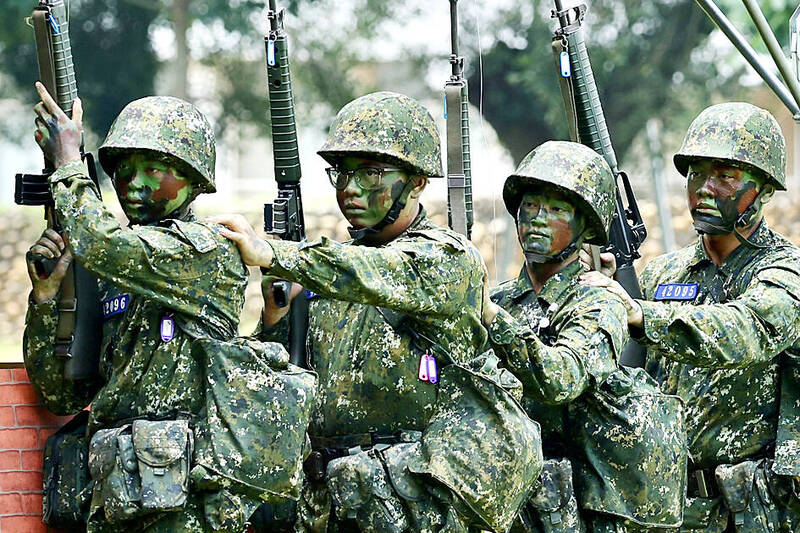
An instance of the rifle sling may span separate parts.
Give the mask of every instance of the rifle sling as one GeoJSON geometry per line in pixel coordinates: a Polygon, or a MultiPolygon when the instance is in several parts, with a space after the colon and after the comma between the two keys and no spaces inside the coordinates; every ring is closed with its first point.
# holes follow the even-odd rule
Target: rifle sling
{"type": "Polygon", "coordinates": [[[570,139],[574,142],[579,142],[578,135],[578,130],[577,115],[574,102],[574,90],[571,77],[565,77],[560,74],[561,70],[561,62],[560,57],[562,52],[567,52],[567,42],[562,37],[558,36],[552,40],[552,48],[560,85],[561,92],[565,107],[570,135],[570,139]]]}
{"type": "Polygon", "coordinates": [[[451,228],[456,231],[466,236],[468,232],[466,201],[466,177],[464,172],[462,138],[461,93],[462,86],[458,84],[449,84],[445,86],[447,121],[446,120],[447,135],[448,197],[449,201],[451,228]]]}
{"type": "Polygon", "coordinates": [[[55,355],[60,358],[70,359],[72,356],[71,352],[76,324],[76,320],[77,302],[74,266],[71,264],[61,284],[58,305],[58,324],[56,332],[55,347],[55,355]]]}

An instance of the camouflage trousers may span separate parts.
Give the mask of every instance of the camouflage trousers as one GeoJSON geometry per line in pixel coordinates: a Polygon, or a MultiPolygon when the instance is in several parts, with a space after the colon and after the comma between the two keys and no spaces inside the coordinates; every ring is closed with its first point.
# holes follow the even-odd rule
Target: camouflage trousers
{"type": "Polygon", "coordinates": [[[430,480],[423,479],[404,468],[391,468],[382,460],[379,450],[374,449],[332,461],[327,470],[327,479],[323,482],[306,482],[297,506],[297,522],[295,530],[299,533],[347,533],[351,532],[384,533],[418,532],[423,533],[466,533],[470,530],[462,514],[454,506],[455,496],[448,490],[430,480]]]}
{"type": "Polygon", "coordinates": [[[734,465],[725,465],[716,469],[721,495],[713,498],[687,497],[682,533],[766,533],[781,532],[792,533],[800,531],[800,481],[788,477],[776,475],[772,471],[772,461],[763,459],[758,461],[747,461],[734,465]]]}
{"type": "Polygon", "coordinates": [[[159,513],[131,520],[111,523],[95,519],[90,520],[87,529],[87,533],[212,533],[243,533],[246,529],[246,521],[260,504],[257,500],[245,498],[223,491],[212,493],[190,493],[184,508],[176,512],[159,513]]]}

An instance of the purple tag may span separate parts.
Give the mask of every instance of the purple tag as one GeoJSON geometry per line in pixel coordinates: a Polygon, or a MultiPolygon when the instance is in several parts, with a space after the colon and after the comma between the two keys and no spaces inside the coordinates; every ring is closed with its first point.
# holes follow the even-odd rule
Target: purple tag
{"type": "Polygon", "coordinates": [[[161,320],[160,327],[160,332],[161,340],[165,343],[170,342],[174,338],[175,332],[175,323],[173,318],[169,315],[165,315],[161,320]]]}
{"type": "Polygon", "coordinates": [[[420,359],[419,366],[418,376],[421,381],[428,381],[428,365],[427,360],[428,354],[423,354],[420,359]]]}
{"type": "Polygon", "coordinates": [[[431,355],[427,355],[427,367],[428,381],[434,385],[438,380],[438,371],[437,364],[435,358],[431,355]]]}

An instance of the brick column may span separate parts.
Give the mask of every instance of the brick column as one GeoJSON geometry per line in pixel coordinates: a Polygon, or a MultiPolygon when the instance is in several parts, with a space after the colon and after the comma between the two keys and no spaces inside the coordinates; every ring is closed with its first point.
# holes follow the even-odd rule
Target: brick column
{"type": "Polygon", "coordinates": [[[39,533],[56,532],[42,524],[42,449],[47,438],[71,418],[54,415],[39,405],[37,397],[24,368],[9,369],[0,369],[0,533],[39,533]]]}

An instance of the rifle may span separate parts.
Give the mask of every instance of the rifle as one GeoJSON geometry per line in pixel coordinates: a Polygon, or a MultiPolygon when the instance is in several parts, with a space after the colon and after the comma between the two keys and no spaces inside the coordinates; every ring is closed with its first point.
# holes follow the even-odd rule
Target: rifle
{"type": "Polygon", "coordinates": [[[449,226],[454,230],[470,238],[473,221],[472,187],[470,151],[468,84],[463,76],[464,60],[458,53],[458,37],[457,0],[450,0],[451,40],[451,51],[450,60],[452,73],[445,85],[445,115],[447,131],[447,154],[448,216],[449,226]]]}
{"type": "MultiPolygon", "coordinates": [[[[288,44],[283,22],[285,10],[277,11],[275,0],[269,0],[268,18],[271,29],[265,39],[267,67],[275,177],[278,184],[278,198],[272,203],[264,204],[264,227],[266,232],[282,239],[299,242],[305,240],[305,230],[300,187],[301,170],[299,156],[294,106],[288,55],[288,44]]],[[[305,345],[308,326],[308,299],[302,295],[292,300],[290,313],[289,350],[292,364],[303,367],[307,366],[305,345]]],[[[291,282],[279,281],[274,284],[274,296],[277,306],[284,307],[289,304],[291,282]]]]}
{"type": "MultiPolygon", "coordinates": [[[[615,209],[610,228],[608,250],[614,253],[617,265],[615,278],[633,298],[641,299],[642,295],[633,265],[634,260],[640,257],[638,249],[646,237],[646,230],[627,174],[619,170],[592,70],[583,34],[582,24],[586,11],[585,4],[564,10],[561,0],[554,0],[555,6],[552,16],[558,20],[559,26],[555,32],[552,44],[560,79],[572,139],[588,146],[604,157],[612,170],[617,183],[615,209]],[[620,186],[624,192],[626,204],[623,202],[620,186]]],[[[620,364],[635,367],[644,367],[645,353],[642,347],[631,341],[620,358],[620,364]]]]}
{"type": "MultiPolygon", "coordinates": [[[[65,359],[64,378],[68,380],[90,380],[97,377],[100,352],[100,341],[102,324],[97,279],[74,260],[66,274],[60,289],[58,307],[59,318],[55,346],[55,356],[65,359]]],[[[67,11],[63,0],[40,0],[31,17],[35,34],[40,80],[64,112],[71,117],[73,104],[78,95],[70,44],[67,11]]],[[[19,205],[32,205],[43,206],[48,227],[60,233],[62,229],[58,221],[49,187],[48,178],[55,170],[53,163],[45,158],[45,166],[41,174],[17,174],[15,181],[15,202],[19,205]]],[[[46,279],[52,271],[57,261],[33,253],[33,262],[36,273],[41,279],[46,279]]],[[[94,158],[81,147],[82,157],[87,165],[91,179],[98,185],[94,158]]]]}

